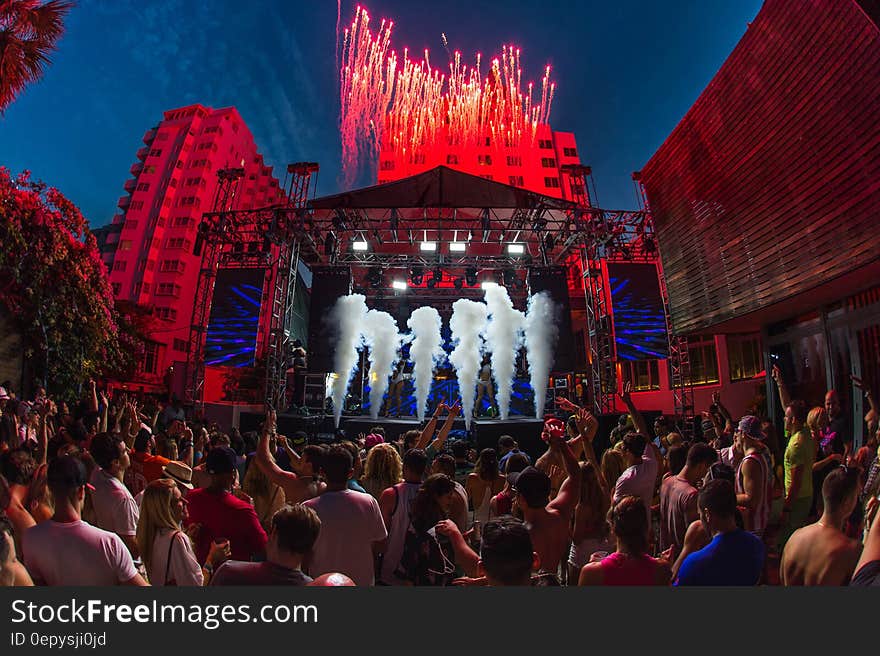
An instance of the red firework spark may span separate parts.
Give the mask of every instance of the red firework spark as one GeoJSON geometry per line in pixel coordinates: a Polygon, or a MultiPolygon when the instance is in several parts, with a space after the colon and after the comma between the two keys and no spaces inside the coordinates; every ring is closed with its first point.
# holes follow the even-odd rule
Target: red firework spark
{"type": "Polygon", "coordinates": [[[370,31],[368,11],[358,5],[353,22],[344,32],[340,70],[342,165],[345,182],[350,186],[361,168],[375,166],[381,145],[394,152],[398,158],[409,159],[438,143],[472,148],[489,136],[493,144],[517,147],[525,141],[533,142],[539,124],[547,124],[556,85],[550,81],[551,67],[546,66],[541,82],[540,102],[533,102],[533,85],[530,81],[523,90],[519,48],[503,45],[501,56],[493,59],[484,77],[479,53],[473,67],[462,64],[460,52],[456,51],[450,59],[448,75],[432,68],[428,49],[421,60],[412,60],[405,48],[401,60],[390,47],[393,22],[384,20],[376,32],[370,31]]]}

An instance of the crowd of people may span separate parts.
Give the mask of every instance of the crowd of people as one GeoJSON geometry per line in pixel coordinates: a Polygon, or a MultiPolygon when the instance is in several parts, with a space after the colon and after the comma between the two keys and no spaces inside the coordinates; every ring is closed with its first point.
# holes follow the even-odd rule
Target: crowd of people
{"type": "Polygon", "coordinates": [[[868,442],[856,452],[851,425],[834,390],[812,410],[790,395],[779,370],[772,372],[785,415],[783,435],[778,436],[772,422],[750,415],[734,420],[716,394],[695,437],[687,439],[663,416],[650,429],[626,386],[620,396],[628,411],[608,436],[609,447],[597,454],[598,420],[587,410],[563,399],[559,403],[567,419],[547,418],[542,429],[544,453],[528,455],[509,435],[477,453],[467,440],[449,440],[460,407],[441,405],[421,429],[393,436],[377,426],[367,435],[340,435],[333,444],[309,444],[305,433],[281,435],[271,410],[257,432],[241,432],[187,416],[179,401],[146,407],[123,394],[106,395],[92,382],[76,404],[57,402],[38,389],[32,400],[19,400],[7,382],[0,391],[0,585],[331,585],[488,585],[867,585],[880,583],[880,521],[875,521],[880,483],[877,409],[869,393],[868,442]]]}

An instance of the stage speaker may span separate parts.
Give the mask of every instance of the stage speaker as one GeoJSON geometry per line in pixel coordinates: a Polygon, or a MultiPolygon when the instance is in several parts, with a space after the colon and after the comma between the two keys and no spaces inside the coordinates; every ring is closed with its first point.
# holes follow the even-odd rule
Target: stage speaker
{"type": "Polygon", "coordinates": [[[333,372],[336,341],[336,329],[328,321],[337,299],[350,293],[352,282],[351,270],[347,267],[315,267],[312,272],[312,286],[310,300],[307,357],[308,371],[315,373],[333,372]]]}
{"type": "Polygon", "coordinates": [[[551,370],[558,372],[573,371],[586,365],[575,361],[576,353],[573,337],[570,303],[566,273],[563,267],[535,267],[529,269],[528,274],[529,294],[533,295],[542,292],[547,292],[556,305],[557,312],[556,317],[558,329],[558,338],[555,349],[554,362],[551,370]]]}

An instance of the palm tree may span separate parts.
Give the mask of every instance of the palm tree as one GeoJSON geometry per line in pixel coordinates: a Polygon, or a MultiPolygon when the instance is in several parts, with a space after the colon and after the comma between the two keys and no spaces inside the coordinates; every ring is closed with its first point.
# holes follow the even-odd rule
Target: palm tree
{"type": "Polygon", "coordinates": [[[56,44],[64,31],[63,20],[73,4],[70,0],[0,0],[0,113],[4,112],[17,96],[28,84],[37,80],[42,76],[44,67],[50,62],[49,54],[56,49],[56,44]]]}

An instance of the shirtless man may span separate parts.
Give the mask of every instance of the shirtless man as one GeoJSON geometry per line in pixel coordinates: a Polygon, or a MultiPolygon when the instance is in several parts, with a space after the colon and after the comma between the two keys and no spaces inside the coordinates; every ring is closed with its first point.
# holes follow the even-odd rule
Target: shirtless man
{"type": "Polygon", "coordinates": [[[287,503],[292,504],[297,504],[320,495],[326,488],[325,484],[317,480],[315,473],[317,463],[313,462],[316,452],[310,451],[310,447],[306,447],[302,456],[298,455],[287,443],[283,436],[277,436],[280,442],[285,448],[291,459],[291,464],[298,474],[286,471],[279,467],[270,453],[269,446],[269,439],[271,435],[276,434],[276,414],[274,410],[270,410],[267,416],[257,449],[255,461],[258,466],[270,481],[280,486],[284,492],[287,503]]]}
{"type": "Polygon", "coordinates": [[[795,531],[784,548],[780,566],[781,583],[786,586],[813,585],[837,586],[846,584],[852,575],[860,554],[861,547],[857,541],[847,538],[843,531],[847,519],[855,508],[859,493],[859,470],[837,467],[823,481],[822,493],[824,502],[824,512],[819,521],[795,531]]]}
{"type": "Polygon", "coordinates": [[[3,475],[8,486],[5,490],[0,489],[0,511],[4,511],[12,526],[16,537],[16,550],[21,555],[21,537],[27,529],[35,525],[36,521],[25,506],[26,499],[33,474],[36,468],[36,464],[27,450],[23,448],[16,448],[4,454],[0,462],[0,471],[3,475]]]}
{"type": "Polygon", "coordinates": [[[569,526],[574,508],[578,501],[580,492],[580,467],[574,455],[563,437],[551,436],[545,432],[545,436],[554,452],[559,451],[568,476],[554,499],[550,502],[551,482],[549,476],[533,467],[528,467],[517,475],[511,474],[508,479],[513,485],[516,492],[515,502],[521,510],[523,518],[531,536],[535,552],[538,554],[542,571],[555,573],[570,544],[569,526]]]}

